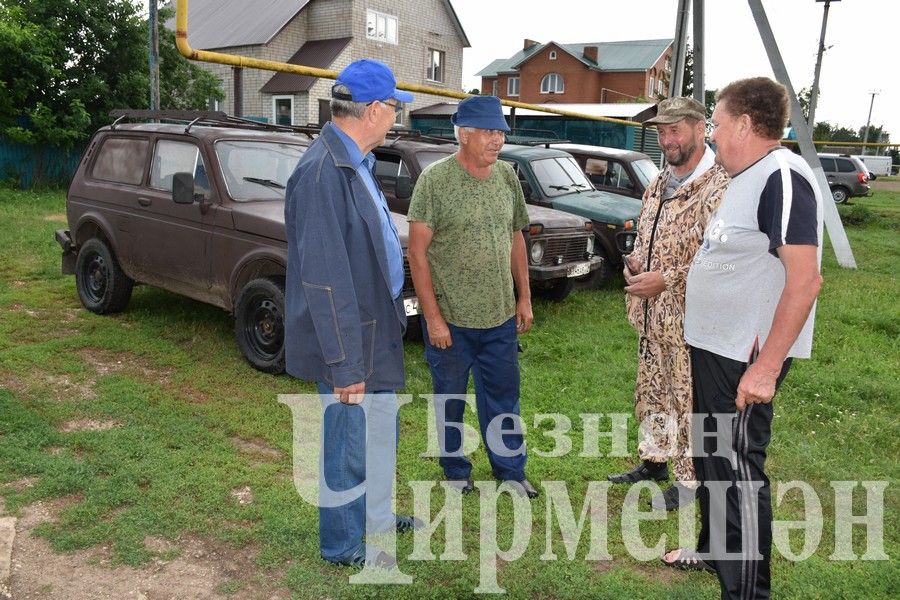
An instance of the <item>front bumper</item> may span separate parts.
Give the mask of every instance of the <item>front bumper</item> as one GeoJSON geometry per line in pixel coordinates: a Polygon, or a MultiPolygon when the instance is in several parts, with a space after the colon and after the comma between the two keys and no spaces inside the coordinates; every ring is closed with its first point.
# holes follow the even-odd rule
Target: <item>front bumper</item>
{"type": "Polygon", "coordinates": [[[61,266],[62,274],[70,275],[75,273],[76,252],[74,243],[68,230],[59,229],[55,233],[55,239],[62,249],[61,266]]]}
{"type": "Polygon", "coordinates": [[[529,276],[530,280],[540,282],[571,277],[580,277],[600,268],[603,258],[598,256],[592,256],[590,259],[582,261],[564,263],[560,265],[529,265],[529,276]]]}

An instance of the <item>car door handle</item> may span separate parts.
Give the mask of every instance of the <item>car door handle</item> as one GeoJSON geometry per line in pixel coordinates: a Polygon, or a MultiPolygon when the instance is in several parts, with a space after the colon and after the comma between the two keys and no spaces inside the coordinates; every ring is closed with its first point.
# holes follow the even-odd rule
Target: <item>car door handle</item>
{"type": "Polygon", "coordinates": [[[142,197],[138,197],[138,202],[141,206],[148,207],[152,204],[152,200],[148,198],[142,197]]]}

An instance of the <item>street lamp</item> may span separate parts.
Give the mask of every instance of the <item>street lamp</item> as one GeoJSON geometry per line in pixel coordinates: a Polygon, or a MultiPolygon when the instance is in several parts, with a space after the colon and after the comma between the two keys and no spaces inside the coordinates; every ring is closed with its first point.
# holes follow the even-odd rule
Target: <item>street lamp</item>
{"type": "Polygon", "coordinates": [[[874,91],[870,91],[871,98],[869,111],[865,130],[862,150],[862,154],[865,155],[866,151],[866,145],[868,141],[869,131],[871,120],[872,109],[874,102],[874,97],[880,92],[874,91]]]}
{"type": "Polygon", "coordinates": [[[819,81],[823,54],[825,49],[824,42],[829,8],[832,1],[837,2],[841,0],[814,0],[817,2],[824,2],[824,7],[822,25],[813,82],[810,96],[808,122],[811,135],[815,127],[815,115],[819,86],[819,81]]]}

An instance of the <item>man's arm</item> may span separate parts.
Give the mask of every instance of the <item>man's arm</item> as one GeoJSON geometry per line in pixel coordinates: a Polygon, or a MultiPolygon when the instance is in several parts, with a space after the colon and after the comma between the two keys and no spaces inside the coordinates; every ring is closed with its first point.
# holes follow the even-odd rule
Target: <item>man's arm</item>
{"type": "Polygon", "coordinates": [[[511,270],[518,296],[516,307],[516,313],[517,331],[526,332],[531,328],[533,321],[533,316],[530,298],[530,289],[526,247],[522,231],[515,231],[512,235],[511,270]]]}
{"type": "Polygon", "coordinates": [[[749,366],[739,382],[736,400],[736,409],[743,410],[746,404],[770,402],[775,392],[775,383],[790,349],[802,329],[815,301],[822,284],[822,278],[818,270],[817,247],[812,245],[783,245],[776,250],[785,270],[785,285],[779,300],[769,334],[755,362],[749,366]]]}
{"type": "Polygon", "coordinates": [[[440,311],[435,294],[427,255],[427,251],[433,239],[433,231],[424,223],[412,220],[409,224],[409,240],[408,257],[413,281],[423,318],[425,319],[430,343],[437,348],[443,349],[452,345],[452,341],[449,328],[440,311]]]}

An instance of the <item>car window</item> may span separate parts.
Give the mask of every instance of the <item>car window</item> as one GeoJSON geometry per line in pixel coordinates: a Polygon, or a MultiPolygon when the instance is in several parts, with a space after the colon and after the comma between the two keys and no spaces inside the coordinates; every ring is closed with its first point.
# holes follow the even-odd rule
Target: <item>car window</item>
{"type": "Polygon", "coordinates": [[[842,158],[838,158],[834,160],[836,160],[838,172],[845,173],[853,173],[857,170],[854,165],[849,159],[842,158]]]}
{"type": "Polygon", "coordinates": [[[826,172],[836,172],[835,159],[831,157],[819,157],[822,164],[823,170],[826,172]]]}
{"type": "Polygon", "coordinates": [[[618,161],[610,161],[609,176],[609,186],[619,189],[628,190],[634,189],[634,185],[623,164],[618,161]]]}
{"type": "Polygon", "coordinates": [[[214,147],[229,195],[237,201],[284,199],[287,182],[307,146],[297,144],[242,140],[219,140],[214,147]]]}
{"type": "Polygon", "coordinates": [[[650,160],[646,159],[640,159],[634,161],[631,163],[637,178],[643,186],[644,188],[648,187],[653,179],[659,172],[657,165],[650,160]]]}
{"type": "Polygon", "coordinates": [[[531,161],[532,170],[544,194],[549,197],[553,197],[567,194],[593,187],[575,162],[571,157],[556,157],[531,161]]]}
{"type": "Polygon", "coordinates": [[[101,180],[135,185],[139,185],[142,181],[149,151],[149,143],[147,139],[120,137],[107,137],[102,143],[92,169],[92,177],[101,180]]]}
{"type": "Polygon", "coordinates": [[[191,143],[172,140],[158,140],[154,152],[149,185],[153,188],[172,191],[174,173],[187,172],[195,175],[195,185],[199,188],[197,192],[208,196],[209,190],[209,183],[205,168],[197,146],[191,143]]]}
{"type": "Polygon", "coordinates": [[[427,151],[419,152],[416,155],[421,169],[423,170],[432,163],[451,155],[450,153],[427,151]]]}
{"type": "Polygon", "coordinates": [[[395,195],[397,178],[401,176],[409,177],[410,173],[408,168],[400,156],[392,153],[376,152],[375,174],[379,181],[386,196],[389,197],[395,195]]]}

